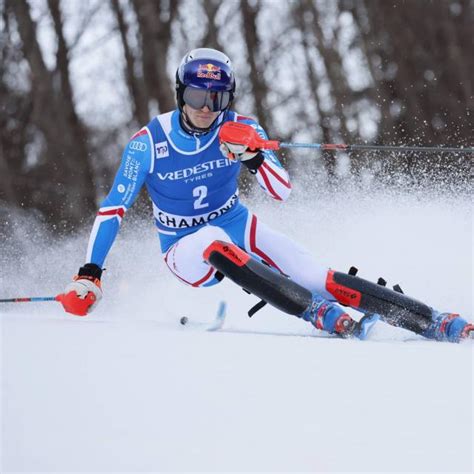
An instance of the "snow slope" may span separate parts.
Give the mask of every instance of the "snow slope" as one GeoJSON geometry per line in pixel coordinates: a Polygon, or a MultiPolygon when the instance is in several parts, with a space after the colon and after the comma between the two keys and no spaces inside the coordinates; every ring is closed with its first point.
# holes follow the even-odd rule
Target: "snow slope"
{"type": "MultiPolygon", "coordinates": [[[[473,344],[436,343],[381,323],[376,327],[371,341],[347,341],[325,336],[298,319],[282,314],[267,306],[250,320],[245,312],[257,300],[225,281],[216,288],[199,290],[185,287],[165,271],[151,224],[128,223],[108,260],[104,285],[105,297],[97,311],[87,318],[67,317],[55,303],[4,305],[1,310],[2,352],[2,472],[144,472],[165,471],[408,472],[473,472],[473,344]],[[211,321],[220,300],[228,302],[228,315],[223,332],[209,333],[178,325],[183,314],[193,321],[211,321]]],[[[379,275],[437,309],[459,311],[472,318],[472,208],[468,197],[372,194],[311,195],[307,203],[302,202],[303,189],[296,189],[293,197],[283,207],[263,200],[252,206],[263,220],[281,229],[312,250],[324,263],[341,270],[357,265],[361,276],[375,280],[379,275]]],[[[51,243],[38,232],[7,251],[15,256],[2,269],[2,297],[56,294],[82,262],[87,236],[51,243]]]]}

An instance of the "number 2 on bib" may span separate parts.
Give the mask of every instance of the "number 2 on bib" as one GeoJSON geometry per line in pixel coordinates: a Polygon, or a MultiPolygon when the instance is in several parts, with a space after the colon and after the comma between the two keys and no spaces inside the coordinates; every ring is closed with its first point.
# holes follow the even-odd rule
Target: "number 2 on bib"
{"type": "Polygon", "coordinates": [[[207,186],[198,186],[193,189],[193,197],[197,198],[194,202],[194,209],[201,209],[205,208],[209,206],[209,203],[203,203],[204,200],[207,196],[208,191],[207,186]]]}

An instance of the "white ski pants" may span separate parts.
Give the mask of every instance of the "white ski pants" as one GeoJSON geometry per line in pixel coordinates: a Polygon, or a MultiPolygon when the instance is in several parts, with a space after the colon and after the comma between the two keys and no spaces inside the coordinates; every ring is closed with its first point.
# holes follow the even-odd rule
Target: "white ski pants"
{"type": "Polygon", "coordinates": [[[258,220],[254,214],[248,212],[243,222],[232,222],[231,225],[222,226],[208,225],[201,228],[194,233],[184,236],[168,249],[164,256],[166,264],[172,273],[183,283],[196,287],[211,286],[219,282],[215,277],[215,270],[204,261],[203,252],[213,241],[218,240],[233,242],[257,259],[262,260],[287,275],[294,281],[312,292],[316,292],[328,300],[334,300],[333,296],[327,292],[325,286],[328,268],[319,264],[312,255],[299,245],[281,233],[277,232],[258,220]]]}

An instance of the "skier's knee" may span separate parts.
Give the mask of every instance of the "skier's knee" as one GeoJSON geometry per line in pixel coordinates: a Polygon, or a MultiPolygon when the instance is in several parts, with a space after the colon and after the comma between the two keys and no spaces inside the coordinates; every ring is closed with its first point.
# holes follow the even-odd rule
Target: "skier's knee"
{"type": "Polygon", "coordinates": [[[230,241],[230,236],[221,228],[216,226],[208,225],[199,230],[199,234],[200,234],[202,238],[210,243],[216,240],[221,240],[230,241]]]}
{"type": "Polygon", "coordinates": [[[218,227],[212,226],[206,226],[199,231],[200,237],[203,244],[203,256],[207,250],[214,242],[218,241],[222,241],[226,242],[231,243],[231,239],[229,235],[222,229],[218,227]]]}

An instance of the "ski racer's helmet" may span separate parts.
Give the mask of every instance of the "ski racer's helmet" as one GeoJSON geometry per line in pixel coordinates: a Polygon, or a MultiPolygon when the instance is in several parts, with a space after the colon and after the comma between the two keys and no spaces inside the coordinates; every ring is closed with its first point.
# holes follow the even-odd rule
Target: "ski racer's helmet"
{"type": "Polygon", "coordinates": [[[217,50],[208,48],[199,48],[191,51],[184,56],[176,72],[176,95],[178,107],[181,113],[184,114],[183,105],[187,104],[194,109],[200,109],[206,106],[213,112],[220,111],[219,115],[209,128],[203,129],[192,126],[193,132],[206,133],[215,128],[220,116],[228,112],[234,99],[235,85],[235,77],[230,59],[223,53],[217,50]]]}

